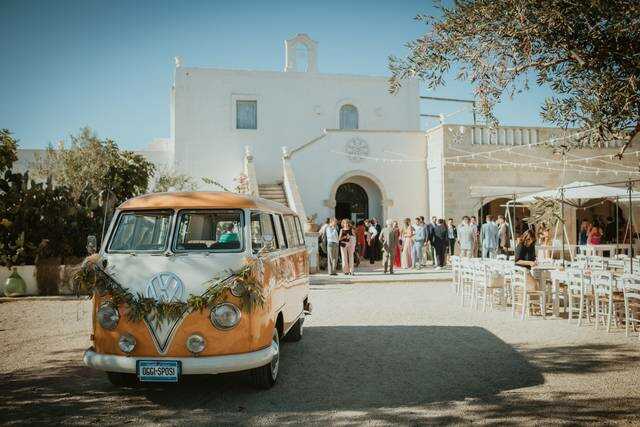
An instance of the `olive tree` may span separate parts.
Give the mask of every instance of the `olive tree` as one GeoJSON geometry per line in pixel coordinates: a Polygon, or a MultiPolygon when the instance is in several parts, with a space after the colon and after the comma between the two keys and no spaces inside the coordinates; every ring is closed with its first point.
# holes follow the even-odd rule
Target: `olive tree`
{"type": "Polygon", "coordinates": [[[498,124],[492,108],[504,98],[528,89],[532,83],[549,86],[555,94],[545,101],[541,113],[543,120],[561,127],[580,127],[591,129],[580,143],[594,143],[601,147],[607,141],[625,141],[619,155],[640,138],[640,2],[636,0],[457,0],[449,6],[439,4],[437,16],[419,15],[415,18],[427,25],[426,33],[407,45],[409,52],[405,58],[390,57],[389,64],[391,72],[390,90],[395,93],[406,78],[419,78],[431,89],[442,86],[451,74],[457,79],[471,81],[481,114],[492,124],[498,124]]]}

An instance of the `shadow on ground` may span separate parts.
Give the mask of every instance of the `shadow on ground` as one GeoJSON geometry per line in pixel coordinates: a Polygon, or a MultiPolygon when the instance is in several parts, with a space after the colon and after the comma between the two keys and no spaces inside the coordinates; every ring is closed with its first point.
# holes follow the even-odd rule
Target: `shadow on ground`
{"type": "Polygon", "coordinates": [[[499,419],[505,416],[539,422],[570,419],[587,422],[606,414],[609,420],[623,419],[638,412],[640,405],[636,398],[625,402],[553,396],[543,401],[518,399],[517,395],[498,393],[543,384],[543,372],[585,372],[624,367],[625,363],[638,363],[624,351],[618,353],[609,345],[607,359],[597,358],[598,347],[564,347],[517,351],[486,330],[478,327],[416,326],[339,326],[306,328],[303,341],[283,345],[279,383],[273,389],[260,392],[251,388],[247,375],[240,374],[187,378],[179,385],[117,389],[110,385],[103,374],[87,369],[79,363],[81,352],[56,353],[46,367],[0,375],[4,395],[0,403],[0,422],[31,422],[103,423],[142,422],[200,423],[227,421],[298,422],[304,419],[320,422],[362,422],[369,419],[387,422],[423,422],[446,423],[471,421],[453,409],[463,401],[479,406],[473,413],[473,420],[499,419]]]}

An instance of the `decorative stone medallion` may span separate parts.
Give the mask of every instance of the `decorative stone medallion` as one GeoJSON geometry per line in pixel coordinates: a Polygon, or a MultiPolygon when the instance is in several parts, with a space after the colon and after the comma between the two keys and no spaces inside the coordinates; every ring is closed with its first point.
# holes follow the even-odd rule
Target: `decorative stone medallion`
{"type": "Polygon", "coordinates": [[[345,148],[345,152],[347,153],[349,159],[353,162],[359,162],[369,155],[369,146],[367,142],[363,139],[359,137],[355,137],[347,141],[345,148]]]}

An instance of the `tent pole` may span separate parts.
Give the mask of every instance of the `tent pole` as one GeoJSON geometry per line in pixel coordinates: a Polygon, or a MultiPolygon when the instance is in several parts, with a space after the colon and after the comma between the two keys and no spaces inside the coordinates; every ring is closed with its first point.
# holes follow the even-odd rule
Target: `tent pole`
{"type": "Polygon", "coordinates": [[[563,229],[562,236],[562,259],[563,267],[565,267],[565,235],[566,231],[565,226],[564,203],[564,186],[562,186],[561,189],[561,220],[563,229]]]}
{"type": "Polygon", "coordinates": [[[619,208],[619,196],[616,196],[615,214],[616,226],[616,255],[618,254],[619,248],[619,216],[618,212],[619,208]]]}
{"type": "Polygon", "coordinates": [[[633,275],[633,266],[634,250],[633,245],[634,235],[633,222],[632,187],[631,179],[629,177],[628,186],[629,206],[630,238],[629,244],[630,262],[630,271],[633,275]]]}
{"type": "Polygon", "coordinates": [[[516,201],[515,203],[516,198],[516,194],[514,192],[513,197],[513,225],[510,230],[512,235],[512,248],[514,251],[514,255],[515,253],[515,235],[516,231],[515,230],[515,226],[517,222],[516,215],[516,201]]]}

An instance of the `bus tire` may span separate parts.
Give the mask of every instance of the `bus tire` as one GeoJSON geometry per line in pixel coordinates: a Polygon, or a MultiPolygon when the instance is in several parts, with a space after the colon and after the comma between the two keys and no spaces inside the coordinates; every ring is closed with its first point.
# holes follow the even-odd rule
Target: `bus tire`
{"type": "Polygon", "coordinates": [[[109,382],[113,385],[117,387],[121,387],[134,386],[136,383],[136,376],[133,374],[122,373],[116,372],[106,372],[109,382]]]}
{"type": "Polygon", "coordinates": [[[275,355],[271,362],[263,366],[256,368],[251,371],[253,383],[256,388],[264,390],[269,389],[276,383],[279,367],[280,345],[278,329],[276,327],[273,334],[272,347],[274,344],[277,350],[275,355]]]}
{"type": "Polygon", "coordinates": [[[303,336],[303,331],[304,315],[299,318],[289,331],[285,337],[286,341],[291,342],[297,342],[301,340],[303,336]]]}

